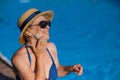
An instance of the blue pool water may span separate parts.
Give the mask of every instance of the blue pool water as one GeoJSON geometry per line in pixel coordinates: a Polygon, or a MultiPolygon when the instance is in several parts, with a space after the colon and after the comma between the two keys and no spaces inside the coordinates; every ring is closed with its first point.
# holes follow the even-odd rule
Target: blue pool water
{"type": "Polygon", "coordinates": [[[50,32],[51,39],[49,40],[56,44],[58,50],[58,54],[59,60],[62,65],[70,65],[80,63],[84,68],[84,74],[81,76],[77,76],[76,74],[72,73],[62,78],[58,78],[57,80],[120,80],[120,27],[120,0],[66,0],[68,1],[62,0],[17,0],[16,2],[13,0],[1,0],[0,3],[0,46],[0,52],[10,60],[15,51],[21,46],[18,41],[18,39],[20,32],[16,24],[19,17],[23,12],[32,7],[38,8],[38,9],[42,11],[50,9],[54,11],[55,12],[55,16],[53,20],[52,25],[50,32]]]}

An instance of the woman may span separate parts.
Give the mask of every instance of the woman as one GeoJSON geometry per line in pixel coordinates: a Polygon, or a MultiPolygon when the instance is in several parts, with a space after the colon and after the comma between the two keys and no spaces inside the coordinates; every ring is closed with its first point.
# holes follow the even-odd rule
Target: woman
{"type": "Polygon", "coordinates": [[[12,58],[12,62],[14,69],[14,71],[16,75],[16,79],[19,80],[54,80],[58,77],[61,77],[66,75],[72,72],[74,72],[79,75],[83,74],[82,73],[82,69],[83,69],[81,65],[79,64],[78,64],[71,66],[61,66],[59,63],[57,55],[57,51],[54,43],[50,42],[48,42],[49,38],[50,21],[51,23],[53,16],[54,15],[52,11],[49,11],[41,12],[34,8],[32,8],[28,10],[19,18],[18,23],[18,25],[21,31],[20,38],[20,43],[24,45],[23,46],[17,50],[12,58]]]}

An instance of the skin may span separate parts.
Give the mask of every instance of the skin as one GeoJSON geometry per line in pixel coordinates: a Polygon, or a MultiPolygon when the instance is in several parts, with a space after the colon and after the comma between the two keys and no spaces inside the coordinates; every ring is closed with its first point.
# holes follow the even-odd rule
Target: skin
{"type": "MultiPolygon", "coordinates": [[[[62,77],[72,72],[74,72],[78,75],[81,75],[83,71],[83,67],[79,64],[77,64],[70,66],[64,66],[60,65],[59,61],[58,60],[56,47],[54,43],[46,41],[49,39],[49,31],[50,27],[47,25],[45,29],[41,28],[37,25],[35,26],[28,27],[24,33],[25,36],[27,36],[28,42],[27,40],[28,46],[28,50],[29,50],[32,62],[31,66],[30,67],[30,63],[28,59],[27,52],[25,46],[26,45],[24,45],[16,51],[13,57],[12,58],[12,62],[13,66],[17,69],[14,70],[15,74],[19,75],[22,80],[44,80],[49,78],[49,71],[52,64],[52,61],[49,55],[46,50],[47,47],[50,52],[54,60],[58,73],[58,77],[62,77]],[[40,35],[42,36],[38,39],[36,39],[35,35],[38,33],[42,34],[40,35]]],[[[33,25],[37,24],[42,21],[44,20],[46,21],[45,17],[43,16],[39,16],[41,17],[36,18],[32,24],[33,25]]]]}

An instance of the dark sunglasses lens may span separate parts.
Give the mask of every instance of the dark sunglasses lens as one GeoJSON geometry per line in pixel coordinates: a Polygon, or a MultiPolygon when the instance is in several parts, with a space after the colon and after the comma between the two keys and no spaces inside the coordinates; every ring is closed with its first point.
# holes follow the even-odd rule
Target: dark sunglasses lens
{"type": "Polygon", "coordinates": [[[51,27],[51,22],[49,20],[48,23],[49,27],[51,27]]]}
{"type": "Polygon", "coordinates": [[[41,21],[39,24],[40,27],[43,28],[45,28],[48,24],[50,27],[50,21],[41,21]]]}

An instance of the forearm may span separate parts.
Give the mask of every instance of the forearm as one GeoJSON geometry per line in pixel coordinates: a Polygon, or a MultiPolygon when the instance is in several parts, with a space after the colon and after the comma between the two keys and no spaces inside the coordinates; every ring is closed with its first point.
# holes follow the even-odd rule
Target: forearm
{"type": "Polygon", "coordinates": [[[43,58],[44,57],[40,56],[36,58],[36,65],[35,76],[35,80],[45,80],[45,67],[44,63],[43,58]]]}
{"type": "Polygon", "coordinates": [[[73,66],[59,66],[58,69],[58,77],[61,77],[66,75],[72,72],[73,72],[73,66]]]}

